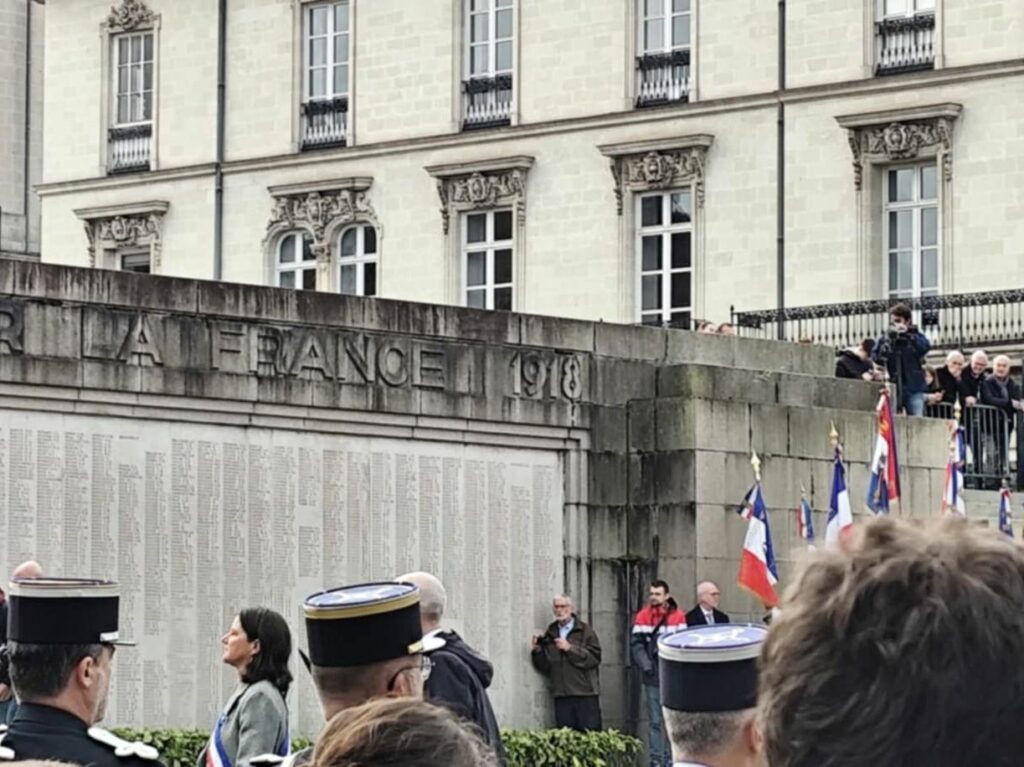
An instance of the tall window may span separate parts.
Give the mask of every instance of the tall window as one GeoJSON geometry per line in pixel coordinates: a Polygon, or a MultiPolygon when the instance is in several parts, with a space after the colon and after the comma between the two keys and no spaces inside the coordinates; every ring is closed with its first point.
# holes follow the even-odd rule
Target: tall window
{"type": "Polygon", "coordinates": [[[303,119],[302,144],[303,148],[344,144],[346,136],[350,72],[350,23],[349,4],[348,0],[307,6],[304,10],[304,74],[302,115],[303,119]]]}
{"type": "Polygon", "coordinates": [[[462,235],[465,296],[465,306],[487,309],[511,310],[513,303],[513,215],[510,209],[467,213],[462,216],[462,235]]]}
{"type": "Polygon", "coordinates": [[[124,253],[119,255],[119,263],[121,271],[127,271],[136,273],[147,274],[151,273],[151,264],[150,253],[148,252],[124,253]]]}
{"type": "Polygon", "coordinates": [[[936,25],[935,20],[936,0],[877,0],[877,20],[875,26],[876,74],[892,74],[933,68],[935,60],[936,38],[936,25]]]}
{"type": "Polygon", "coordinates": [[[463,84],[465,106],[464,125],[468,128],[489,127],[508,124],[510,120],[513,82],[513,37],[514,33],[513,0],[464,0],[466,17],[466,78],[463,84]]]}
{"type": "Polygon", "coordinates": [[[643,106],[674,101],[685,101],[689,98],[691,54],[691,3],[696,0],[636,0],[638,4],[638,22],[637,29],[639,54],[637,60],[637,106],[643,106]]]}
{"type": "Polygon", "coordinates": [[[278,248],[277,271],[277,287],[316,290],[316,259],[312,251],[312,240],[310,236],[302,232],[291,232],[281,238],[278,248]]]}
{"type": "Polygon", "coordinates": [[[939,212],[937,196],[937,166],[933,163],[920,165],[889,168],[884,175],[885,223],[885,237],[888,268],[888,294],[894,298],[909,298],[939,294],[939,261],[938,250],[939,212]]]}
{"type": "Polygon", "coordinates": [[[339,291],[343,294],[362,296],[375,296],[377,284],[377,234],[373,225],[357,225],[345,229],[340,235],[338,248],[340,273],[339,284],[339,291]]]}
{"type": "Polygon", "coordinates": [[[692,219],[693,211],[691,189],[683,189],[678,191],[639,195],[636,202],[639,225],[637,235],[638,292],[640,309],[639,318],[643,324],[662,325],[689,328],[692,314],[692,219]]]}
{"type": "Polygon", "coordinates": [[[114,38],[115,58],[115,87],[114,124],[118,126],[137,124],[152,121],[153,105],[153,34],[148,32],[121,35],[114,38]]]}

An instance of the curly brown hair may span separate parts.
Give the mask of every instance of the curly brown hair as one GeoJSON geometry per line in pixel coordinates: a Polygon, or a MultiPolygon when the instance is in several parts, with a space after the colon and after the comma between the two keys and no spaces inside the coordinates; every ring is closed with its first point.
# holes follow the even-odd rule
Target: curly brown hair
{"type": "Polygon", "coordinates": [[[960,767],[967,765],[1020,765],[1024,759],[1024,643],[1024,550],[1010,538],[952,518],[918,524],[882,518],[863,526],[843,550],[826,552],[810,562],[789,589],[762,651],[760,714],[768,763],[774,767],[960,767]]]}
{"type": "Polygon", "coordinates": [[[379,698],[356,707],[344,710],[332,718],[319,738],[313,754],[313,767],[496,767],[497,762],[493,752],[475,733],[459,722],[451,712],[421,700],[406,698],[379,698]]]}

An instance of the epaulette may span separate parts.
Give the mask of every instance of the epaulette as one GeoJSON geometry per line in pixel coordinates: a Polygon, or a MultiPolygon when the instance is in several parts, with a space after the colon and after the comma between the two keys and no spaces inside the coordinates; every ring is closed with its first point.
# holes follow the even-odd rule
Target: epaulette
{"type": "Polygon", "coordinates": [[[115,755],[119,758],[137,757],[141,759],[155,761],[159,759],[159,751],[154,747],[138,741],[127,741],[104,729],[96,727],[92,727],[88,729],[89,737],[113,749],[115,755]]]}
{"type": "Polygon", "coordinates": [[[0,761],[16,761],[16,753],[11,749],[2,745],[2,743],[7,734],[7,725],[0,725],[0,761]]]}

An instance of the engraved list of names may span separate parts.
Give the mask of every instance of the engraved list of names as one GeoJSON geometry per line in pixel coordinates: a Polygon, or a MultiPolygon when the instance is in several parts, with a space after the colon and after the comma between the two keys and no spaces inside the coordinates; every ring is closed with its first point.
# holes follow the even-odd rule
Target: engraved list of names
{"type": "MultiPolygon", "coordinates": [[[[497,669],[491,696],[504,726],[538,726],[545,699],[541,680],[529,668],[529,633],[550,621],[549,599],[562,585],[562,460],[556,452],[336,435],[284,430],[0,410],[0,572],[7,573],[23,559],[38,558],[49,575],[109,577],[122,583],[121,632],[140,644],[117,654],[108,725],[211,728],[238,678],[221,660],[220,638],[240,607],[269,605],[289,619],[297,645],[305,646],[302,598],[324,587],[389,578],[419,568],[439,574],[449,589],[448,623],[491,659],[497,669]]],[[[315,734],[323,722],[308,676],[295,656],[293,692],[289,696],[295,733],[315,734]]]]}

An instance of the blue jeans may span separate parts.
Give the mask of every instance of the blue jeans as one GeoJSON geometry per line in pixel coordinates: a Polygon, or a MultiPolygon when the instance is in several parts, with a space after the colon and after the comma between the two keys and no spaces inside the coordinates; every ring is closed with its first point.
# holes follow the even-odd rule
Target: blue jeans
{"type": "Polygon", "coordinates": [[[925,393],[906,393],[904,397],[907,414],[913,416],[923,416],[925,408],[925,393]]]}
{"type": "Polygon", "coordinates": [[[650,767],[671,767],[673,762],[664,725],[660,697],[660,691],[658,686],[644,685],[649,717],[649,732],[648,741],[650,757],[650,767]]]}

